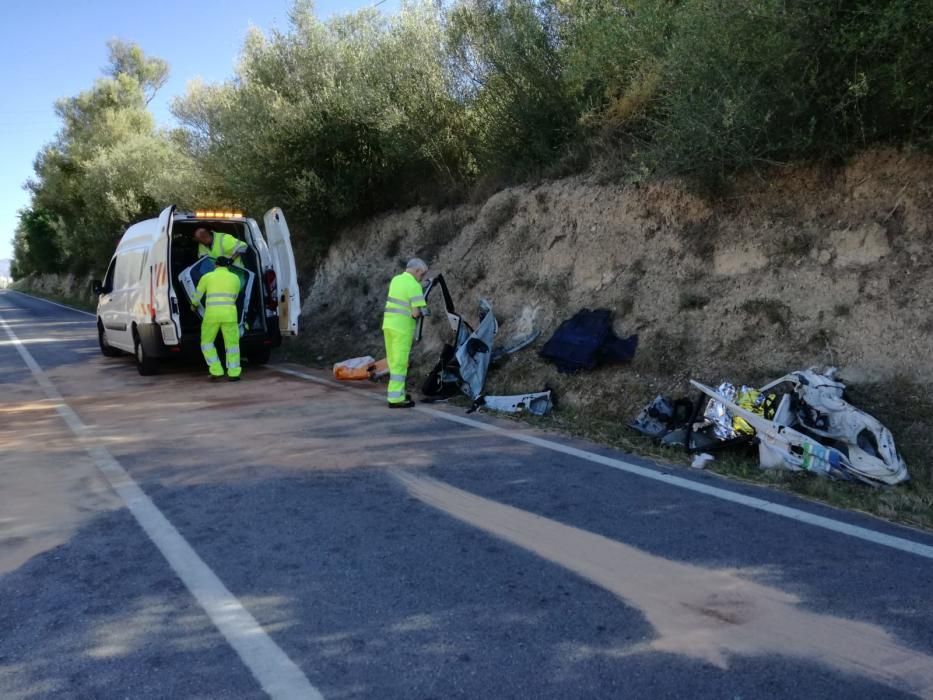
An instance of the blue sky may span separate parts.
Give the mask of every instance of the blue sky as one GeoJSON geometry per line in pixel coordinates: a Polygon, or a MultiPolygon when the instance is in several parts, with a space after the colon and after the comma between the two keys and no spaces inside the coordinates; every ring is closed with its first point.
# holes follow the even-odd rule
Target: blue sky
{"type": "MultiPolygon", "coordinates": [[[[52,107],[56,99],[75,94],[91,86],[107,60],[106,42],[113,37],[138,43],[148,53],[167,60],[171,68],[170,80],[151,105],[159,123],[172,124],[168,108],[172,98],[184,92],[187,82],[197,76],[212,83],[231,76],[248,27],[285,29],[291,0],[0,0],[0,25],[4,30],[4,40],[0,44],[0,247],[0,259],[10,257],[17,210],[28,204],[28,195],[21,187],[32,174],[32,161],[42,146],[53,138],[58,126],[52,107]],[[194,49],[187,39],[196,37],[198,46],[194,49]]],[[[379,0],[318,0],[315,4],[319,16],[326,17],[371,5],[379,0]]],[[[384,11],[396,11],[399,0],[386,0],[378,6],[384,11]]]]}

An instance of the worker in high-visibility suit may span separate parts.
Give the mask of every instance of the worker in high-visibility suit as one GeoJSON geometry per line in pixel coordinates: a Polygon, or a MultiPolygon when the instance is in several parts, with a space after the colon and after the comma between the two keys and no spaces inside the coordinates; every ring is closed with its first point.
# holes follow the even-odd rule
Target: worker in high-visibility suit
{"type": "Polygon", "coordinates": [[[248,250],[247,244],[230,234],[215,232],[203,227],[200,227],[194,231],[193,237],[198,243],[198,257],[209,256],[215,260],[220,257],[226,257],[231,260],[235,266],[245,269],[240,256],[248,250]]]}
{"type": "Polygon", "coordinates": [[[421,283],[427,273],[428,268],[425,262],[417,258],[408,261],[406,270],[392,279],[389,287],[382,326],[385,342],[387,363],[389,368],[388,401],[389,408],[411,408],[414,404],[406,392],[406,383],[410,351],[412,346],[418,318],[422,315],[426,305],[421,283]]]}
{"type": "Polygon", "coordinates": [[[239,329],[236,304],[241,285],[239,277],[228,269],[232,261],[224,255],[215,259],[216,268],[200,278],[192,303],[192,308],[196,309],[203,299],[205,310],[201,327],[201,349],[208,366],[211,378],[224,377],[224,372],[215,345],[215,341],[218,331],[222,333],[225,347],[226,373],[230,382],[239,380],[241,372],[239,342],[239,329]]]}

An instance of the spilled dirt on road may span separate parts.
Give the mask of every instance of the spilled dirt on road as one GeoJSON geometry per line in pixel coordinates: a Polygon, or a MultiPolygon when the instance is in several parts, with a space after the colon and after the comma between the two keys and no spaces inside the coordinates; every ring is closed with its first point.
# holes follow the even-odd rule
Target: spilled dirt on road
{"type": "Polygon", "coordinates": [[[15,570],[31,558],[66,542],[85,524],[97,514],[120,507],[119,502],[84,451],[79,442],[63,424],[52,402],[38,399],[39,389],[29,378],[20,383],[5,382],[0,433],[0,489],[3,498],[0,513],[0,575],[15,570]]]}
{"type": "Polygon", "coordinates": [[[848,674],[866,677],[925,698],[933,698],[933,656],[908,648],[879,626],[804,610],[799,598],[781,590],[746,579],[734,571],[712,569],[668,560],[607,538],[471,494],[430,478],[397,471],[392,475],[407,488],[410,494],[432,507],[560,565],[607,590],[639,610],[656,631],[655,639],[622,652],[626,654],[656,651],[685,655],[727,669],[730,656],[757,656],[777,654],[821,663],[848,674]]]}

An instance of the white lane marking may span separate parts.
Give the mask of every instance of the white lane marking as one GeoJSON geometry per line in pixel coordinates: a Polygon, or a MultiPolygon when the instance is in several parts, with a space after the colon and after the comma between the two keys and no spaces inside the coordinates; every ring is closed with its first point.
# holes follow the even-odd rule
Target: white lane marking
{"type": "Polygon", "coordinates": [[[5,291],[22,295],[35,300],[44,302],[70,311],[90,316],[96,319],[96,314],[55,302],[39,297],[34,296],[17,290],[10,289],[5,291]]]}
{"type": "MultiPolygon", "coordinates": [[[[535,436],[514,432],[504,428],[418,405],[414,410],[444,420],[477,429],[579,459],[598,464],[659,482],[786,518],[858,539],[933,560],[933,546],[891,535],[744,494],[651,469],[615,458],[594,453],[535,436]]],[[[323,385],[353,391],[353,387],[287,368],[271,367],[273,370],[323,385]]],[[[382,401],[384,396],[357,390],[358,394],[382,401]]]]}
{"type": "Polygon", "coordinates": [[[264,691],[274,698],[323,700],[321,693],[313,687],[300,669],[267,634],[255,619],[221,581],[106,448],[95,444],[91,430],[65,401],[51,380],[38,364],[1,315],[0,323],[38,383],[52,402],[57,412],[80,441],[98,468],[175,572],[255,677],[264,691]]]}
{"type": "MultiPolygon", "coordinates": [[[[525,435],[474,420],[417,405],[415,410],[434,417],[490,432],[514,440],[528,443],[539,447],[688,490],[762,511],[866,541],[933,560],[933,546],[927,545],[786,506],[769,501],[657,471],[618,459],[597,454],[531,435],[525,435]]],[[[275,371],[344,390],[354,390],[347,385],[324,379],[302,372],[285,368],[271,367],[275,371]]],[[[376,394],[357,391],[358,395],[381,401],[385,398],[376,394]]],[[[62,306],[73,311],[81,311],[62,306]]]]}

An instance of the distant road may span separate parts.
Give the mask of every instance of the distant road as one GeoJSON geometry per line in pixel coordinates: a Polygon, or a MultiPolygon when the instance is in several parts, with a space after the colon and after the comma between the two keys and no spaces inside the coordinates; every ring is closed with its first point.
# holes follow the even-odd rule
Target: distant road
{"type": "Polygon", "coordinates": [[[0,292],[0,697],[253,698],[744,698],[933,698],[933,536],[703,473],[661,467],[613,451],[455,409],[386,411],[376,386],[334,387],[326,376],[292,364],[247,369],[240,384],[209,383],[200,365],[167,366],[161,376],[139,377],[130,357],[106,359],[98,354],[93,317],[9,291],[0,292]]]}

